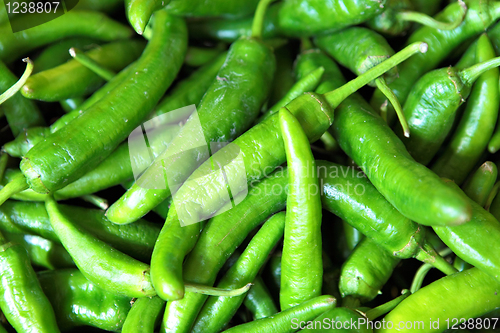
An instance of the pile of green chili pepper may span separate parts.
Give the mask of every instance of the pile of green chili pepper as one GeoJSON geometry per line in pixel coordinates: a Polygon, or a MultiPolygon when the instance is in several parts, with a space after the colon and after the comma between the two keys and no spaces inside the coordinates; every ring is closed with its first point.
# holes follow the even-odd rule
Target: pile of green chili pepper
{"type": "Polygon", "coordinates": [[[95,0],[63,1],[56,17],[34,0],[0,1],[0,296],[0,332],[123,332],[127,333],[180,332],[214,333],[219,332],[492,332],[500,330],[500,182],[498,175],[500,139],[500,0],[95,0]],[[25,13],[33,4],[39,11],[25,13]]]}

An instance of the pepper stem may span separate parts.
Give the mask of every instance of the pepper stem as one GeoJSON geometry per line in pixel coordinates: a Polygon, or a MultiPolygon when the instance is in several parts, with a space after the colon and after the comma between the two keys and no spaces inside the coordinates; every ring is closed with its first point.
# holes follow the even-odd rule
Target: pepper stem
{"type": "Polygon", "coordinates": [[[329,152],[334,152],[339,150],[339,146],[338,143],[331,133],[330,134],[327,130],[321,137],[320,139],[324,146],[326,151],[329,152]]]}
{"type": "Polygon", "coordinates": [[[324,95],[326,99],[332,108],[336,108],[342,101],[362,87],[382,75],[389,70],[418,52],[424,53],[427,51],[428,45],[423,42],[415,42],[381,63],[367,71],[365,73],[350,81],[341,87],[325,94],[324,95]]]}
{"type": "Polygon", "coordinates": [[[236,289],[225,289],[195,284],[185,283],[185,290],[190,292],[213,296],[226,296],[228,297],[239,296],[245,293],[249,290],[253,283],[247,283],[244,287],[236,289]]]}
{"type": "Polygon", "coordinates": [[[90,203],[103,210],[106,210],[109,206],[109,205],[106,199],[99,197],[95,195],[84,195],[80,198],[83,200],[90,203]]]}
{"type": "Polygon", "coordinates": [[[489,70],[496,67],[500,66],[500,57],[496,57],[486,61],[482,62],[465,69],[458,71],[457,74],[465,85],[470,87],[477,80],[480,75],[489,70]]]}
{"type": "Polygon", "coordinates": [[[423,281],[428,272],[433,268],[433,266],[429,264],[422,264],[415,274],[410,289],[412,293],[414,293],[420,289],[423,283],[423,281]]]}
{"type": "Polygon", "coordinates": [[[434,250],[434,248],[426,241],[414,257],[423,262],[431,265],[447,275],[451,275],[457,272],[457,271],[453,266],[434,250]]]}
{"type": "MultiPolygon", "coordinates": [[[[420,289],[427,274],[433,267],[431,264],[425,263],[418,269],[415,275],[410,289],[411,293],[414,293],[420,289]]],[[[439,252],[439,256],[444,256],[448,255],[452,253],[452,250],[448,248],[445,249],[439,252]]]]}
{"type": "Polygon", "coordinates": [[[116,74],[115,72],[106,68],[89,57],[79,49],[73,47],[69,49],[70,55],[77,61],[84,66],[102,78],[107,81],[111,80],[116,74]]]}
{"type": "Polygon", "coordinates": [[[21,173],[16,176],[0,190],[0,205],[1,205],[13,195],[18,193],[28,188],[28,185],[26,181],[25,175],[21,173]]]}
{"type": "Polygon", "coordinates": [[[461,0],[459,0],[458,3],[460,7],[461,14],[455,21],[449,22],[443,22],[439,21],[428,15],[419,12],[409,11],[405,11],[397,13],[397,18],[402,21],[409,21],[414,22],[439,30],[451,30],[455,29],[462,24],[465,18],[467,11],[467,7],[465,3],[461,0]]]}
{"type": "Polygon", "coordinates": [[[254,17],[252,25],[252,35],[250,35],[254,38],[262,38],[264,22],[265,15],[267,8],[274,0],[260,0],[257,7],[254,17]]]}
{"type": "MultiPolygon", "coordinates": [[[[394,93],[387,84],[383,76],[376,78],[375,82],[378,89],[385,95],[387,99],[392,105],[397,115],[401,125],[403,129],[404,135],[406,137],[410,137],[410,130],[409,126],[402,109],[401,105],[399,101],[394,93]]],[[[387,115],[385,111],[385,120],[387,123],[387,115]]]]}
{"type": "Polygon", "coordinates": [[[25,83],[33,71],[33,61],[28,58],[23,58],[22,61],[27,63],[27,65],[25,71],[19,80],[12,86],[3,93],[0,96],[0,105],[11,97],[21,89],[21,88],[25,83]]]}
{"type": "Polygon", "coordinates": [[[391,311],[400,303],[405,299],[413,293],[408,290],[409,289],[403,289],[400,296],[388,302],[377,307],[367,311],[365,315],[369,321],[372,321],[377,318],[391,311]]]}

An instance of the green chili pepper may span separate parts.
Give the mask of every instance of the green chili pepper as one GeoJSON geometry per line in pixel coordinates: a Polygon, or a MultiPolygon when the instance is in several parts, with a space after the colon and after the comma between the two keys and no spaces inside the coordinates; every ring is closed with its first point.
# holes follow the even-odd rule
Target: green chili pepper
{"type": "Polygon", "coordinates": [[[462,187],[464,191],[471,199],[477,203],[482,207],[484,207],[491,192],[495,184],[497,178],[498,172],[497,166],[493,163],[488,161],[481,165],[475,173],[471,177],[462,187]]]}
{"type": "MultiPolygon", "coordinates": [[[[252,239],[246,248],[236,262],[227,272],[223,277],[218,284],[218,288],[234,288],[254,280],[273,248],[282,237],[285,226],[285,213],[278,213],[272,217],[266,222],[252,239]]],[[[224,297],[210,297],[204,304],[192,329],[193,332],[218,332],[228,323],[244,300],[245,295],[230,298],[224,297]]]]}
{"type": "MultiPolygon", "coordinates": [[[[429,50],[424,54],[420,54],[407,61],[398,67],[399,74],[399,78],[392,82],[389,86],[394,92],[399,101],[404,104],[415,82],[424,74],[437,66],[458,47],[470,38],[474,37],[484,31],[500,17],[500,3],[490,0],[486,1],[482,0],[466,0],[465,3],[468,8],[464,21],[459,27],[453,30],[438,30],[434,28],[426,27],[422,27],[413,33],[407,41],[408,44],[417,41],[422,41],[428,44],[429,50]]],[[[463,8],[457,1],[448,6],[434,18],[440,21],[447,22],[452,21],[461,15],[463,8]]],[[[375,110],[380,110],[381,106],[387,104],[387,99],[377,90],[370,101],[375,110]]],[[[389,111],[392,110],[388,105],[389,111]]]]}
{"type": "Polygon", "coordinates": [[[145,297],[137,299],[134,303],[123,324],[121,332],[126,333],[147,333],[154,332],[155,327],[165,306],[165,301],[155,295],[154,297],[145,297]]]}
{"type": "MultiPolygon", "coordinates": [[[[12,132],[16,137],[24,128],[43,125],[45,124],[43,117],[38,108],[34,103],[26,99],[18,92],[2,104],[2,107],[12,132]]],[[[16,76],[10,72],[10,71],[0,60],[0,90],[2,93],[11,87],[15,85],[18,80],[16,76]]]]}
{"type": "Polygon", "coordinates": [[[140,297],[153,296],[156,294],[149,277],[149,266],[130,257],[125,254],[114,249],[110,246],[100,240],[96,239],[87,232],[73,225],[69,219],[61,213],[56,202],[50,197],[46,202],[46,207],[52,227],[63,245],[69,253],[84,276],[101,288],[116,293],[132,297],[140,297]]]}
{"type": "MultiPolygon", "coordinates": [[[[485,72],[500,65],[500,58],[494,58],[459,71],[452,67],[435,70],[426,74],[418,80],[409,95],[404,106],[404,112],[409,124],[412,135],[407,139],[398,128],[395,131],[407,148],[409,152],[416,161],[426,165],[435,155],[451,129],[456,111],[469,95],[473,83],[485,72]]],[[[498,76],[492,72],[493,77],[487,81],[494,85],[490,88],[482,88],[477,91],[468,110],[465,115],[465,120],[475,110],[486,113],[488,118],[496,120],[498,104],[498,76]],[[484,89],[488,89],[488,102],[478,96],[484,89]],[[490,92],[494,93],[490,98],[490,92]]],[[[464,124],[458,127],[457,138],[452,139],[450,151],[454,153],[459,143],[455,142],[462,139],[464,135],[469,137],[462,140],[470,140],[470,136],[464,128],[470,126],[476,129],[486,137],[477,139],[487,142],[493,130],[490,120],[485,120],[484,125],[479,124],[475,118],[472,125],[464,124]]],[[[468,173],[479,157],[476,152],[481,153],[481,142],[476,146],[472,142],[468,148],[469,154],[464,160],[473,162],[462,171],[462,162],[456,162],[460,166],[460,170],[446,172],[458,178],[459,183],[463,180],[464,174],[468,173]]],[[[440,166],[446,162],[439,162],[438,173],[444,173],[447,168],[458,168],[456,164],[440,166]]],[[[450,159],[450,152],[445,152],[443,159],[450,159]]],[[[492,54],[488,51],[488,57],[492,54]]]]}
{"type": "Polygon", "coordinates": [[[257,276],[255,280],[253,281],[253,285],[248,292],[246,296],[243,301],[244,306],[251,312],[254,320],[272,316],[278,312],[278,310],[264,282],[260,276],[257,276]]]}
{"type": "Polygon", "coordinates": [[[309,141],[297,120],[285,107],[279,111],[280,126],[287,158],[289,183],[288,188],[286,225],[281,266],[282,273],[281,278],[280,301],[282,311],[320,295],[321,291],[323,269],[322,265],[321,226],[321,206],[320,191],[316,165],[310,148],[309,141]]]}
{"type": "Polygon", "coordinates": [[[44,294],[31,265],[25,248],[21,245],[9,242],[0,234],[0,286],[2,298],[0,296],[0,307],[5,317],[17,332],[31,332],[36,330],[38,332],[59,332],[54,311],[47,298],[44,294]]]}
{"type": "MultiPolygon", "coordinates": [[[[87,231],[117,249],[137,259],[146,261],[150,259],[154,243],[159,233],[159,227],[152,223],[142,220],[131,225],[123,226],[115,225],[106,219],[103,212],[99,210],[83,208],[75,206],[60,205],[59,208],[64,216],[69,219],[74,225],[87,231]]],[[[27,233],[39,235],[51,241],[60,243],[61,241],[52,227],[47,212],[43,203],[33,203],[14,201],[6,201],[0,208],[0,230],[10,231],[14,231],[13,226],[27,233]]]]}
{"type": "Polygon", "coordinates": [[[63,39],[63,40],[56,42],[44,48],[39,55],[35,58],[34,62],[35,64],[34,73],[36,73],[50,69],[62,64],[71,59],[71,57],[68,51],[71,47],[75,47],[86,50],[96,45],[96,40],[90,38],[82,37],[75,37],[73,38],[63,39]]]}
{"type": "Polygon", "coordinates": [[[447,274],[453,274],[455,271],[443,258],[439,257],[433,248],[424,238],[424,228],[404,217],[388,202],[382,196],[377,190],[360,171],[356,171],[350,167],[343,167],[330,162],[322,161],[317,161],[320,183],[324,192],[322,196],[323,207],[338,216],[373,240],[395,257],[402,258],[414,257],[420,260],[433,265],[447,274]],[[364,213],[360,216],[358,207],[363,207],[364,213]]]}
{"type": "Polygon", "coordinates": [[[336,306],[336,301],[334,297],[326,295],[323,295],[312,299],[288,309],[268,318],[264,318],[244,324],[233,327],[225,331],[229,333],[242,332],[248,333],[255,332],[255,333],[262,332],[278,333],[295,332],[301,327],[299,323],[309,321],[315,318],[336,306]]]}
{"type": "Polygon", "coordinates": [[[55,311],[58,325],[64,332],[74,327],[83,326],[93,326],[108,331],[118,332],[124,324],[127,314],[131,308],[131,298],[126,296],[122,296],[111,293],[102,289],[84,277],[82,273],[76,269],[63,269],[65,270],[47,271],[43,271],[38,274],[38,278],[42,287],[43,291],[47,296],[55,311]]]}
{"type": "MultiPolygon", "coordinates": [[[[462,225],[450,227],[432,227],[436,233],[444,243],[463,259],[474,266],[482,270],[500,282],[500,257],[496,254],[498,250],[493,246],[497,243],[494,240],[500,237],[500,225],[494,217],[471,199],[469,200],[473,209],[472,216],[470,221],[462,225]]],[[[457,185],[450,181],[446,184],[453,188],[457,188],[457,185]]]]}
{"type": "Polygon", "coordinates": [[[442,278],[419,290],[407,298],[402,302],[384,318],[386,325],[375,332],[379,333],[397,330],[401,332],[412,332],[416,330],[430,332],[440,332],[453,325],[452,318],[462,318],[467,319],[474,318],[487,313],[500,306],[500,284],[488,275],[476,268],[474,268],[442,278]],[[411,328],[406,328],[405,323],[414,323],[411,328]],[[389,321],[393,324],[390,330],[389,321]],[[416,323],[419,327],[414,326],[416,323]]]}
{"type": "MultiPolygon", "coordinates": [[[[104,81],[101,77],[75,59],[73,59],[61,65],[34,75],[29,79],[23,87],[22,92],[23,96],[32,99],[47,101],[57,101],[69,98],[85,96],[96,90],[104,81]]],[[[142,41],[126,40],[103,45],[86,53],[86,55],[99,64],[117,72],[139,57],[146,44],[142,41]]]]}
{"type": "Polygon", "coordinates": [[[461,15],[458,15],[450,21],[439,21],[426,14],[414,10],[412,1],[408,0],[388,0],[386,3],[386,8],[384,12],[366,22],[367,25],[372,29],[378,32],[390,35],[401,35],[408,31],[412,22],[413,22],[439,30],[454,30],[462,23],[467,12],[467,7],[463,1],[459,0],[458,2],[462,9],[461,15]]]}
{"type": "MultiPolygon", "coordinates": [[[[257,25],[254,37],[241,39],[231,45],[226,61],[219,71],[216,78],[208,89],[199,105],[196,116],[186,123],[180,133],[172,142],[169,149],[165,150],[125,194],[108,209],[107,215],[110,220],[116,223],[129,223],[144,215],[161,202],[171,195],[170,184],[180,184],[203,162],[208,158],[208,152],[215,149],[214,145],[209,149],[204,145],[193,146],[193,141],[197,143],[200,132],[200,127],[206,141],[209,146],[212,142],[231,141],[248,128],[258,114],[269,93],[271,80],[275,66],[275,60],[271,50],[260,40],[261,32],[257,25]],[[175,174],[166,183],[163,170],[172,170],[175,174]],[[183,158],[168,158],[183,153],[183,158]],[[249,75],[253,80],[248,80],[249,75]]],[[[256,13],[256,19],[264,14],[265,7],[256,13]]]]}
{"type": "MultiPolygon", "coordinates": [[[[186,259],[183,268],[182,276],[186,281],[211,285],[215,282],[217,274],[226,261],[251,231],[270,215],[285,209],[286,197],[285,188],[287,184],[286,172],[278,170],[258,183],[252,184],[247,196],[243,201],[232,209],[213,217],[204,228],[195,246],[186,259]],[[228,223],[228,221],[238,221],[238,223],[228,223]],[[259,207],[258,211],[253,208],[259,207]]],[[[188,332],[196,318],[206,298],[202,295],[186,292],[183,299],[167,303],[164,318],[164,326],[175,332],[188,332]]]]}
{"type": "MultiPolygon", "coordinates": [[[[458,193],[445,186],[440,178],[412,159],[401,142],[394,133],[363,99],[358,96],[354,96],[338,106],[335,112],[335,121],[332,127],[334,136],[344,152],[356,162],[381,194],[405,216],[418,223],[426,225],[438,224],[457,224],[466,222],[470,217],[471,209],[466,197],[462,193],[458,193]],[[401,184],[412,184],[407,186],[401,184]]],[[[339,85],[344,83],[339,72],[337,81],[339,85]]]]}
{"type": "MultiPolygon", "coordinates": [[[[110,41],[127,38],[131,36],[132,30],[125,26],[109,18],[105,15],[98,12],[72,10],[57,18],[32,28],[23,31],[19,33],[12,33],[10,24],[6,22],[0,25],[0,60],[7,62],[11,62],[23,54],[42,46],[67,37],[87,37],[102,41],[110,41]]],[[[21,21],[25,21],[30,19],[30,15],[24,16],[17,16],[12,20],[21,21]]],[[[42,13],[38,15],[51,15],[48,13],[42,13]]]]}
{"type": "MultiPolygon", "coordinates": [[[[385,39],[380,35],[375,32],[365,28],[357,27],[352,27],[343,30],[340,32],[321,37],[315,38],[315,44],[324,50],[342,65],[348,68],[356,74],[361,75],[369,69],[380,63],[394,54],[394,52],[385,39]]],[[[397,77],[397,69],[393,68],[382,76],[374,80],[370,85],[378,87],[387,97],[396,111],[406,137],[410,135],[408,124],[404,116],[400,103],[387,85],[397,77]]]]}
{"type": "Polygon", "coordinates": [[[375,1],[353,1],[349,2],[337,1],[328,1],[314,0],[310,1],[302,0],[286,0],[279,11],[278,23],[282,33],[290,37],[305,37],[320,34],[325,34],[340,30],[349,26],[360,24],[381,13],[384,9],[385,0],[375,1]]]}
{"type": "MultiPolygon", "coordinates": [[[[458,185],[462,184],[466,177],[479,160],[482,154],[486,149],[494,130],[494,125],[497,120],[500,102],[499,83],[499,71],[497,67],[482,74],[474,85],[465,110],[458,126],[453,135],[449,144],[444,151],[433,164],[432,170],[440,176],[454,180],[458,185]]],[[[493,58],[495,54],[494,50],[486,34],[483,34],[478,41],[477,48],[476,59],[479,63],[493,58]]]]}
{"type": "Polygon", "coordinates": [[[391,276],[394,269],[401,260],[394,256],[376,242],[369,238],[365,238],[358,244],[349,257],[343,264],[340,277],[339,288],[343,298],[349,297],[358,299],[361,303],[365,303],[374,299],[391,276]]]}
{"type": "Polygon", "coordinates": [[[53,270],[59,268],[71,268],[75,266],[70,256],[67,252],[61,245],[36,235],[9,232],[3,231],[5,237],[11,242],[22,245],[26,250],[33,266],[53,270]]]}
{"type": "Polygon", "coordinates": [[[81,115],[34,147],[22,158],[21,169],[27,178],[31,188],[39,193],[46,193],[55,191],[74,181],[93,168],[109,154],[143,119],[156,103],[173,80],[181,65],[186,48],[186,31],[184,22],[180,19],[169,15],[165,10],[156,11],[155,18],[153,39],[149,42],[131,74],[114,89],[112,93],[105,96],[87,110],[81,115]],[[97,146],[92,144],[84,144],[93,136],[101,143],[97,146]],[[64,140],[69,136],[73,136],[72,140],[64,140]],[[79,133],[79,137],[74,137],[75,132],[79,133]]]}

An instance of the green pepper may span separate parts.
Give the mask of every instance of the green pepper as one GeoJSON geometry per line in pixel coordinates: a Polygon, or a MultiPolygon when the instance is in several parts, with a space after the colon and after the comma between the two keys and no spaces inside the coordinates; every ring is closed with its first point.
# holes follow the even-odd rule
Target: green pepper
{"type": "MultiPolygon", "coordinates": [[[[103,211],[95,209],[90,209],[74,206],[64,205],[60,205],[59,208],[65,217],[71,219],[71,222],[77,226],[86,230],[99,239],[111,245],[118,250],[123,252],[137,259],[147,261],[150,259],[154,243],[158,235],[160,230],[158,226],[150,222],[143,220],[138,221],[131,225],[124,225],[122,226],[114,224],[105,218],[103,211]]],[[[61,241],[54,230],[51,226],[48,214],[43,203],[35,203],[16,201],[6,201],[0,208],[0,230],[11,231],[15,231],[19,230],[31,234],[40,236],[54,242],[61,243],[61,241]]]]}
{"type": "Polygon", "coordinates": [[[448,274],[452,274],[456,271],[443,259],[439,256],[428,242],[424,238],[425,229],[421,226],[404,217],[388,202],[383,197],[371,183],[367,180],[362,172],[356,171],[350,167],[345,167],[324,161],[317,161],[320,183],[323,190],[322,197],[323,207],[338,216],[373,240],[395,257],[404,258],[416,257],[418,259],[431,264],[448,274]],[[363,207],[363,214],[359,213],[359,207],[363,207]]]}
{"type": "Polygon", "coordinates": [[[308,138],[297,120],[285,107],[279,111],[279,120],[286,153],[289,179],[288,185],[287,210],[286,224],[281,264],[281,272],[280,304],[282,311],[320,295],[323,277],[322,254],[321,223],[322,213],[319,182],[316,165],[310,147],[308,138]]]}
{"type": "Polygon", "coordinates": [[[0,233],[0,289],[2,297],[0,297],[0,308],[7,319],[17,332],[31,332],[35,330],[38,332],[59,332],[54,311],[43,291],[29,260],[26,250],[22,245],[9,242],[0,233]]]}
{"type": "Polygon", "coordinates": [[[57,322],[62,330],[68,330],[74,327],[83,326],[91,326],[110,331],[119,332],[124,324],[127,314],[131,308],[131,298],[126,296],[122,296],[111,293],[102,289],[85,278],[83,274],[77,269],[63,269],[65,270],[45,271],[38,273],[38,278],[44,292],[55,310],[57,322]]]}
{"type": "MultiPolygon", "coordinates": [[[[231,268],[227,271],[218,284],[218,288],[236,288],[254,280],[273,248],[282,237],[285,226],[285,213],[278,213],[272,217],[266,222],[252,239],[246,248],[231,268]]],[[[192,332],[219,332],[229,321],[243,302],[245,295],[235,297],[209,297],[202,308],[192,329],[192,332]]]]}
{"type": "Polygon", "coordinates": [[[453,319],[466,320],[480,316],[489,312],[500,306],[500,283],[477,268],[472,268],[462,272],[442,278],[420,289],[402,302],[384,318],[385,325],[381,328],[376,330],[377,333],[396,331],[401,332],[415,332],[415,330],[429,332],[441,332],[455,323],[453,319]]]}
{"type": "MultiPolygon", "coordinates": [[[[432,165],[432,170],[440,176],[454,180],[458,185],[462,184],[466,177],[480,159],[482,154],[486,149],[494,130],[494,127],[497,120],[500,103],[499,80],[499,72],[498,68],[495,68],[483,73],[477,80],[473,87],[464,112],[457,128],[453,134],[450,142],[444,151],[432,165]]],[[[493,47],[486,34],[483,34],[478,40],[476,48],[476,62],[483,62],[494,58],[495,54],[493,47]]],[[[466,98],[464,93],[461,98],[466,98]]],[[[439,122],[438,118],[433,121],[439,122]]]]}
{"type": "Polygon", "coordinates": [[[264,282],[260,276],[257,276],[255,280],[253,281],[253,285],[246,295],[243,301],[244,306],[252,313],[254,321],[255,320],[271,316],[279,312],[264,282]]]}
{"type": "MultiPolygon", "coordinates": [[[[58,18],[37,26],[18,33],[12,33],[10,22],[5,22],[0,25],[0,60],[4,61],[8,63],[18,58],[23,54],[42,46],[67,37],[87,37],[101,41],[110,41],[127,38],[132,35],[132,30],[124,25],[109,18],[103,13],[88,11],[71,10],[58,18]]],[[[30,19],[30,15],[19,15],[12,19],[19,24],[30,19]]],[[[40,13],[37,15],[51,15],[48,13],[40,13]]]]}
{"type": "Polygon", "coordinates": [[[341,271],[339,286],[340,291],[343,298],[348,297],[358,299],[362,304],[371,301],[379,294],[381,289],[391,276],[394,269],[401,260],[394,256],[376,242],[369,238],[365,238],[358,244],[349,257],[343,264],[341,271]]]}
{"type": "MultiPolygon", "coordinates": [[[[432,227],[436,233],[445,244],[464,260],[485,272],[500,282],[500,256],[496,254],[499,252],[494,246],[498,243],[494,240],[500,237],[500,225],[494,216],[488,212],[469,198],[473,210],[471,220],[463,225],[443,227],[432,227]]],[[[454,188],[458,186],[450,181],[446,184],[454,188]]]]}
{"type": "Polygon", "coordinates": [[[282,33],[290,37],[305,37],[320,34],[325,34],[340,30],[349,26],[360,24],[381,13],[384,9],[385,0],[369,1],[371,0],[341,1],[305,0],[288,0],[283,3],[282,7],[279,11],[278,24],[282,33]]]}
{"type": "MultiPolygon", "coordinates": [[[[458,108],[470,94],[472,85],[483,73],[500,65],[500,58],[489,58],[494,50],[490,49],[484,61],[468,68],[458,71],[452,67],[431,71],[420,78],[412,89],[404,105],[404,113],[407,119],[412,134],[409,138],[404,136],[399,129],[394,130],[403,142],[412,156],[416,161],[426,165],[435,155],[451,129],[458,108]]],[[[498,112],[499,97],[498,90],[498,77],[494,72],[487,75],[492,77],[488,81],[494,85],[477,90],[473,100],[469,103],[470,107],[466,112],[465,119],[475,110],[485,113],[490,120],[485,120],[483,125],[478,123],[476,119],[472,120],[473,125],[468,125],[466,120],[458,128],[457,138],[452,139],[450,151],[445,151],[444,156],[434,170],[439,174],[453,172],[445,170],[449,168],[458,169],[460,164],[460,170],[454,170],[452,176],[457,177],[459,184],[474,165],[482,152],[479,146],[487,144],[493,130],[493,124],[498,112]],[[465,134],[470,137],[471,130],[468,126],[478,130],[485,138],[476,136],[473,138],[487,143],[478,143],[479,147],[470,142],[469,153],[464,159],[470,164],[465,168],[465,162],[458,161],[452,166],[444,164],[456,150],[457,146],[461,145],[460,149],[466,149],[465,145],[456,141],[463,140],[468,142],[470,138],[463,138],[465,134]],[[487,101],[478,96],[484,89],[488,89],[488,97],[487,101]],[[480,103],[476,108],[475,103],[480,103]]],[[[488,37],[484,36],[483,42],[488,37]]]]}
{"type": "Polygon", "coordinates": [[[161,313],[165,306],[165,301],[155,295],[154,297],[145,297],[137,299],[133,304],[132,308],[128,314],[123,325],[121,332],[126,333],[148,333],[153,332],[157,323],[161,313]]]}

